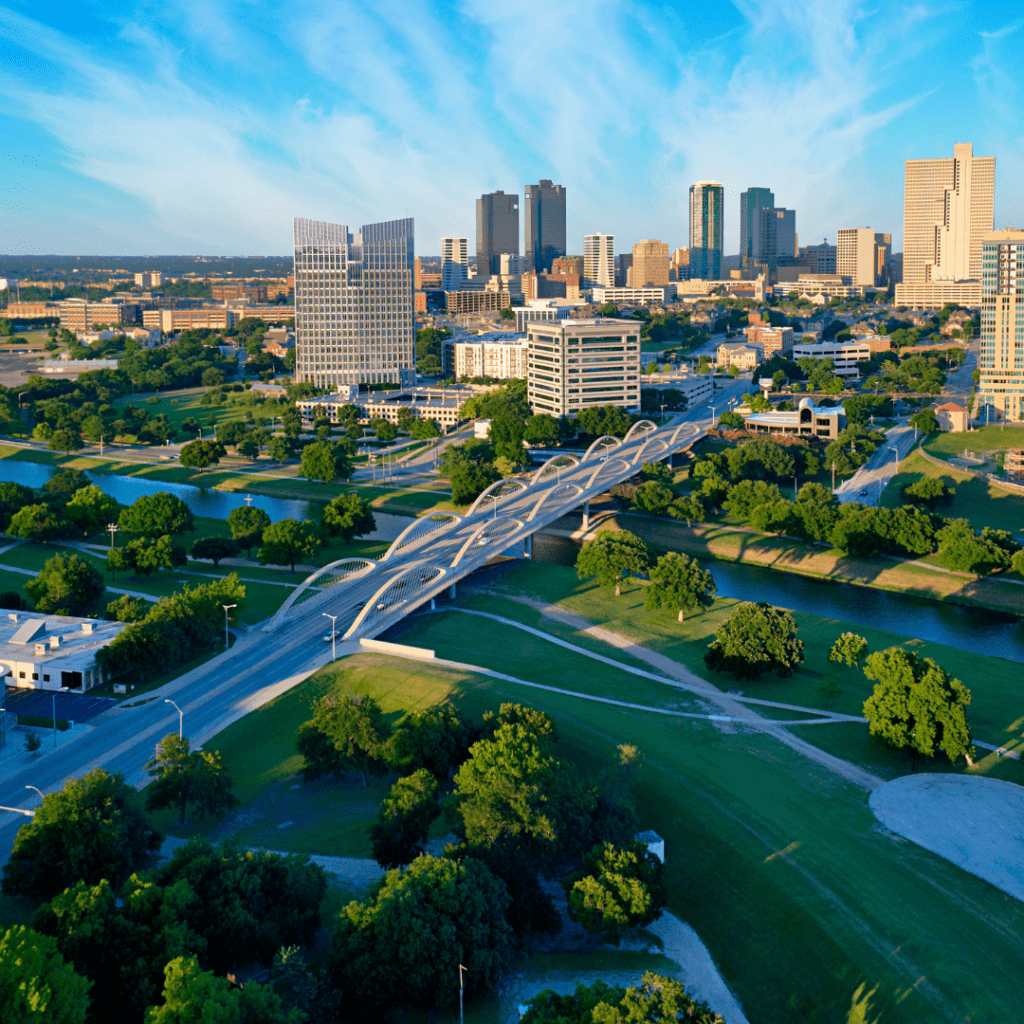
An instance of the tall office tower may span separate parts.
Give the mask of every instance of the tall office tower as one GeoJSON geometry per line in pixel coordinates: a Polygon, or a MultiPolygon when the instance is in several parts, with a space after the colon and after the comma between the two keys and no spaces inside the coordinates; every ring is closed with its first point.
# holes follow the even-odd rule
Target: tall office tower
{"type": "Polygon", "coordinates": [[[837,231],[836,273],[844,278],[849,278],[850,284],[857,286],[874,287],[876,283],[876,252],[875,233],[869,228],[852,228],[837,231]]]}
{"type": "Polygon", "coordinates": [[[904,252],[904,283],[913,285],[942,281],[952,282],[981,279],[982,237],[993,230],[995,157],[973,157],[973,144],[955,144],[953,158],[909,160],[905,163],[904,252]]]}
{"type": "Polygon", "coordinates": [[[889,261],[892,254],[892,233],[881,233],[875,232],[876,261],[876,276],[878,283],[888,286],[890,282],[890,277],[888,271],[889,261]]]}
{"type": "Polygon", "coordinates": [[[795,211],[783,208],[767,207],[753,210],[752,225],[752,232],[748,240],[749,260],[745,255],[743,265],[747,270],[754,263],[766,263],[773,272],[780,259],[793,260],[796,255],[795,211]]]}
{"type": "Polygon", "coordinates": [[[646,239],[633,244],[633,260],[628,279],[627,286],[635,288],[668,286],[669,281],[669,246],[659,240],[646,239]]]}
{"type": "Polygon", "coordinates": [[[628,282],[633,260],[632,252],[627,254],[619,254],[616,259],[616,279],[615,283],[617,286],[626,287],[628,282]]]}
{"type": "Polygon", "coordinates": [[[800,248],[799,252],[801,257],[808,262],[812,273],[825,274],[836,274],[836,247],[824,241],[819,245],[809,245],[800,248]]]}
{"type": "Polygon", "coordinates": [[[363,226],[357,234],[349,233],[347,226],[294,218],[295,329],[296,333],[296,379],[328,388],[341,384],[394,382],[404,386],[415,382],[413,287],[414,247],[414,221],[410,218],[363,226]]]}
{"type": "Polygon", "coordinates": [[[691,267],[691,278],[720,280],[723,243],[724,188],[720,183],[708,181],[701,181],[691,186],[689,192],[690,205],[689,216],[691,267]]]}
{"type": "Polygon", "coordinates": [[[590,288],[597,286],[615,286],[615,265],[614,236],[606,234],[590,234],[584,236],[583,272],[584,286],[590,288]]]}
{"type": "Polygon", "coordinates": [[[500,273],[500,258],[502,254],[519,255],[519,196],[507,194],[500,190],[482,196],[476,202],[476,235],[477,275],[485,277],[500,273]]]}
{"type": "Polygon", "coordinates": [[[1024,420],[1024,230],[1006,229],[985,234],[982,241],[981,316],[978,398],[980,416],[988,406],[1008,420],[1024,420]]]}
{"type": "Polygon", "coordinates": [[[441,239],[441,263],[442,289],[446,291],[455,291],[460,289],[468,277],[468,242],[467,238],[445,237],[441,239]]]}
{"type": "Polygon", "coordinates": [[[538,184],[525,186],[524,254],[530,262],[529,268],[539,273],[549,270],[554,259],[566,255],[566,191],[563,186],[555,185],[548,179],[542,179],[538,184]]]}
{"type": "Polygon", "coordinates": [[[740,248],[739,252],[742,268],[747,268],[748,263],[760,259],[754,244],[755,235],[760,234],[760,219],[758,210],[774,208],[775,204],[774,194],[769,188],[753,187],[740,194],[740,248]]]}

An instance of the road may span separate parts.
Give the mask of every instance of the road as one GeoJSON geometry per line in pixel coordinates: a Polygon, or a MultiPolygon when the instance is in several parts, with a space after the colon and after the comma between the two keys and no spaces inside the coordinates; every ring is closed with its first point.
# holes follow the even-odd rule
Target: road
{"type": "MultiPolygon", "coordinates": [[[[0,806],[30,808],[39,801],[26,787],[35,786],[47,793],[61,788],[68,779],[95,767],[121,772],[135,786],[146,782],[144,767],[161,738],[178,726],[178,714],[164,699],[174,699],[184,712],[185,733],[196,743],[204,742],[231,721],[262,704],[331,659],[330,645],[324,642],[325,612],[337,616],[338,633],[353,629],[353,638],[376,636],[424,603],[566,512],[637,472],[639,461],[664,457],[701,437],[708,423],[695,420],[704,410],[692,410],[656,430],[594,453],[588,461],[555,469],[530,486],[509,485],[513,492],[495,501],[486,500],[471,514],[440,521],[428,517],[414,521],[423,532],[346,584],[307,592],[311,599],[296,603],[281,623],[243,636],[230,651],[143,698],[133,707],[123,705],[96,718],[92,728],[33,761],[25,755],[0,759],[0,806]]],[[[23,815],[0,812],[0,861],[5,861],[23,815]]],[[[338,653],[352,653],[358,647],[345,644],[338,653]]]]}
{"type": "Polygon", "coordinates": [[[838,487],[835,493],[841,503],[858,502],[862,504],[876,506],[881,493],[897,471],[897,452],[892,451],[894,446],[898,451],[898,461],[905,459],[915,445],[916,431],[911,425],[899,425],[886,432],[886,441],[854,475],[838,487]]]}

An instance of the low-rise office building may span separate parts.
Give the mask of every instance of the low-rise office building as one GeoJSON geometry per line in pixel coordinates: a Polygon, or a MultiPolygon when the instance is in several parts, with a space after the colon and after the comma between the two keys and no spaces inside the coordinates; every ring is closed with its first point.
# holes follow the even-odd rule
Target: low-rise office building
{"type": "Polygon", "coordinates": [[[895,286],[895,304],[913,309],[940,309],[948,303],[954,303],[971,308],[981,307],[982,301],[982,283],[979,279],[965,281],[932,281],[917,283],[900,283],[895,286]]]}
{"type": "Polygon", "coordinates": [[[714,391],[713,380],[711,374],[701,375],[662,373],[644,374],[641,379],[641,387],[643,391],[663,392],[673,390],[681,392],[686,399],[688,408],[692,409],[704,405],[712,399],[714,391]]]}
{"type": "Polygon", "coordinates": [[[765,359],[769,359],[776,355],[788,356],[794,347],[794,329],[790,327],[774,327],[764,324],[753,324],[744,329],[748,343],[761,346],[764,352],[765,359]]]}
{"type": "Polygon", "coordinates": [[[517,333],[525,334],[528,323],[535,321],[551,321],[568,319],[576,306],[560,303],[537,300],[522,306],[516,306],[512,308],[515,319],[517,333]]]}
{"type": "Polygon", "coordinates": [[[801,399],[796,410],[775,409],[757,414],[746,407],[741,407],[736,410],[743,418],[745,428],[751,431],[818,437],[831,440],[836,438],[846,425],[845,411],[841,406],[829,407],[816,407],[810,397],[801,399]]]}
{"type": "Polygon", "coordinates": [[[65,688],[82,691],[89,690],[106,679],[96,659],[97,652],[109,644],[126,627],[125,623],[66,616],[42,616],[33,612],[10,612],[0,620],[0,673],[5,675],[4,683],[8,686],[54,690],[65,688]]]}
{"type": "Polygon", "coordinates": [[[222,308],[208,309],[166,309],[144,310],[142,316],[143,326],[150,329],[159,329],[165,334],[170,334],[185,330],[200,328],[219,330],[227,330],[236,324],[236,314],[231,310],[222,308]]]}
{"type": "Polygon", "coordinates": [[[55,302],[13,302],[4,307],[0,308],[0,316],[13,321],[18,320],[45,319],[58,319],[60,315],[60,304],[55,302]]]}
{"type": "Polygon", "coordinates": [[[792,356],[794,362],[804,358],[819,360],[829,358],[833,360],[835,374],[844,378],[857,378],[860,374],[858,363],[871,359],[871,349],[868,344],[857,341],[840,342],[826,341],[815,344],[798,344],[793,347],[792,356]]]}
{"type": "Polygon", "coordinates": [[[727,370],[731,365],[740,370],[752,370],[764,360],[764,350],[760,345],[743,342],[724,342],[717,347],[717,365],[720,370],[727,370]]]}
{"type": "Polygon", "coordinates": [[[548,321],[527,324],[528,364],[528,399],[532,411],[556,416],[573,415],[590,406],[613,405],[636,413],[640,408],[640,322],[600,318],[548,321]]]}
{"type": "Polygon", "coordinates": [[[458,388],[411,388],[382,392],[358,392],[355,386],[339,388],[339,393],[299,400],[295,403],[305,423],[310,424],[316,419],[325,417],[332,423],[338,422],[341,406],[356,404],[360,409],[362,423],[379,417],[397,426],[402,410],[407,409],[419,418],[435,420],[445,431],[458,425],[462,406],[472,393],[458,388]]]}
{"type": "Polygon", "coordinates": [[[524,335],[491,334],[474,338],[444,339],[451,351],[452,371],[456,377],[526,378],[528,365],[528,346],[524,335]]]}
{"type": "Polygon", "coordinates": [[[59,303],[58,308],[61,328],[74,332],[92,330],[100,326],[110,326],[122,323],[131,323],[135,321],[136,307],[122,302],[105,301],[97,303],[78,298],[69,298],[59,303]]]}
{"type": "Polygon", "coordinates": [[[498,291],[480,290],[445,291],[445,306],[447,313],[451,316],[489,312],[495,312],[511,307],[511,293],[506,290],[498,291]]]}
{"type": "Polygon", "coordinates": [[[675,301],[676,289],[674,285],[666,286],[628,287],[614,287],[600,286],[592,288],[592,300],[595,305],[601,305],[607,302],[622,304],[639,305],[649,303],[655,303],[662,306],[666,301],[675,301]]]}

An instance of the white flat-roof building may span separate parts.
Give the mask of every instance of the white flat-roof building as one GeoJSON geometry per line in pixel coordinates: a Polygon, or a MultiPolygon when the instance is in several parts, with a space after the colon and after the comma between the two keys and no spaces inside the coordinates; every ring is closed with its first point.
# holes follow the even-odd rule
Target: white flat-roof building
{"type": "Polygon", "coordinates": [[[651,302],[663,305],[666,301],[674,301],[676,292],[675,284],[670,286],[632,287],[593,287],[592,292],[592,300],[595,305],[601,305],[607,302],[631,304],[641,304],[651,302]]]}
{"type": "Polygon", "coordinates": [[[527,377],[528,357],[528,346],[525,336],[493,334],[482,338],[452,339],[453,370],[456,377],[523,378],[527,377]]]}
{"type": "Polygon", "coordinates": [[[940,309],[948,303],[954,303],[971,308],[981,307],[982,301],[982,281],[932,281],[921,283],[900,283],[895,286],[895,305],[916,309],[940,309]]]}
{"type": "Polygon", "coordinates": [[[525,333],[528,323],[536,321],[550,321],[568,319],[575,307],[572,305],[560,304],[554,301],[544,300],[531,300],[527,305],[511,307],[516,319],[516,333],[525,333]]]}
{"type": "Polygon", "coordinates": [[[8,612],[5,618],[0,618],[0,669],[7,677],[2,681],[9,686],[53,690],[64,688],[82,691],[89,690],[105,679],[96,659],[97,652],[109,644],[126,627],[126,623],[58,615],[45,616],[32,612],[8,612]]]}
{"type": "Polygon", "coordinates": [[[811,397],[801,399],[796,410],[773,410],[756,414],[744,406],[736,410],[743,417],[745,429],[756,431],[809,436],[835,439],[846,424],[845,411],[842,406],[828,407],[815,406],[811,397]]]}
{"type": "Polygon", "coordinates": [[[590,406],[613,405],[636,413],[640,408],[640,322],[603,318],[577,319],[530,323],[527,328],[528,356],[528,399],[532,411],[556,416],[573,415],[590,406]]]}
{"type": "Polygon", "coordinates": [[[118,359],[90,359],[80,360],[58,359],[56,360],[45,360],[42,364],[43,373],[49,375],[63,375],[67,374],[76,375],[83,372],[107,369],[116,371],[118,364],[118,359]]]}
{"type": "Polygon", "coordinates": [[[655,373],[642,375],[641,388],[646,391],[663,391],[671,389],[681,392],[684,396],[690,409],[706,404],[712,398],[714,390],[712,377],[708,374],[704,375],[696,375],[677,373],[655,373]]]}
{"type": "Polygon", "coordinates": [[[851,341],[841,343],[829,341],[814,344],[798,344],[793,346],[792,359],[796,362],[805,357],[818,360],[830,358],[834,361],[834,374],[846,378],[855,378],[859,376],[858,362],[871,360],[871,345],[864,342],[851,341]]]}
{"type": "Polygon", "coordinates": [[[332,424],[338,421],[340,407],[355,404],[361,409],[361,421],[365,422],[378,417],[397,425],[401,410],[410,409],[419,418],[436,420],[443,430],[458,425],[462,405],[472,392],[463,392],[454,388],[407,388],[384,392],[359,393],[354,399],[349,393],[333,394],[300,400],[295,403],[305,423],[310,424],[316,419],[325,416],[332,424]]]}

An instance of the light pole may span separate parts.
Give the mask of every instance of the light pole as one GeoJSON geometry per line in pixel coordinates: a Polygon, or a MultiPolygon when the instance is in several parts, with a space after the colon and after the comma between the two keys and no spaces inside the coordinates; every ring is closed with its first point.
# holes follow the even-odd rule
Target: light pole
{"type": "Polygon", "coordinates": [[[183,713],[179,706],[174,701],[169,699],[165,699],[165,703],[171,704],[179,714],[179,739],[183,738],[183,713]]]}
{"type": "Polygon", "coordinates": [[[892,445],[886,446],[891,450],[893,450],[896,456],[896,471],[898,474],[899,468],[900,458],[899,454],[898,447],[892,445]]]}
{"type": "Polygon", "coordinates": [[[460,1019],[459,1017],[460,1024],[463,1024],[463,973],[467,970],[460,962],[459,967],[460,997],[460,1019]]]}
{"type": "Polygon", "coordinates": [[[327,613],[322,613],[323,616],[329,618],[332,622],[332,630],[331,634],[332,646],[332,660],[336,660],[336,624],[337,616],[331,615],[327,613]]]}
{"type": "Polygon", "coordinates": [[[39,794],[41,802],[45,799],[44,795],[42,791],[38,788],[34,786],[30,785],[26,785],[25,788],[33,790],[39,794]]]}
{"type": "Polygon", "coordinates": [[[223,605],[225,613],[225,650],[229,650],[229,636],[228,631],[229,609],[238,607],[235,603],[230,605],[223,605]]]}

